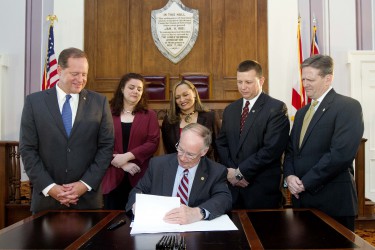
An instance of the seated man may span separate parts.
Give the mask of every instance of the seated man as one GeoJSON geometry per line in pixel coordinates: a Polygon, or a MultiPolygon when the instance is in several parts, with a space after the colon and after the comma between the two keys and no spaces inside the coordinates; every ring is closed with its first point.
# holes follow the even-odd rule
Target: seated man
{"type": "Polygon", "coordinates": [[[211,131],[204,126],[197,123],[191,123],[184,127],[182,131],[179,143],[176,143],[177,153],[155,157],[150,160],[149,166],[144,176],[133,189],[130,193],[128,202],[126,206],[126,212],[135,208],[135,197],[136,193],[148,194],[166,196],[177,196],[181,198],[181,206],[170,211],[165,215],[164,219],[167,223],[180,224],[187,224],[206,219],[210,220],[222,215],[231,209],[232,199],[226,180],[227,172],[227,168],[205,157],[211,143],[211,131]]]}

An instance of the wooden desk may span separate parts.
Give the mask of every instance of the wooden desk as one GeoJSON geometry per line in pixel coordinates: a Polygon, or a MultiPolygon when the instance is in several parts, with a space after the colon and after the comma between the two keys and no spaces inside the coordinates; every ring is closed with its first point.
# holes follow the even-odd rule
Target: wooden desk
{"type": "MultiPolygon", "coordinates": [[[[180,233],[185,237],[188,249],[198,250],[217,249],[375,249],[368,243],[327,216],[317,210],[299,209],[286,209],[282,210],[271,210],[233,211],[230,217],[239,229],[238,231],[206,232],[194,232],[180,233]]],[[[102,211],[53,211],[43,212],[0,230],[0,248],[33,249],[40,248],[55,249],[59,248],[74,249],[155,249],[155,245],[164,234],[143,234],[131,236],[128,217],[126,225],[112,231],[105,230],[112,221],[125,217],[123,211],[102,211]]]]}

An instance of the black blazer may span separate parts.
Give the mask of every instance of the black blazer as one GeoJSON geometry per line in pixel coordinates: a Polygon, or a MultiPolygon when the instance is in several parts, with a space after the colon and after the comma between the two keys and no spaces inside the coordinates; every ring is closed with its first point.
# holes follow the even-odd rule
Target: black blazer
{"type": "Polygon", "coordinates": [[[79,94],[79,102],[77,112],[69,139],[66,134],[58,104],[56,87],[47,90],[31,94],[26,98],[22,114],[20,134],[20,151],[26,172],[33,186],[31,210],[36,212],[48,209],[68,209],[50,196],[45,197],[41,191],[53,182],[60,185],[81,180],[88,184],[93,189],[80,197],[77,205],[71,205],[69,209],[97,209],[102,207],[102,197],[99,187],[103,176],[112,158],[114,132],[112,118],[108,102],[106,97],[85,89],[79,94]]]}
{"type": "Polygon", "coordinates": [[[246,208],[268,208],[280,206],[282,197],[279,189],[281,176],[281,157],[286,147],[288,140],[290,126],[286,104],[262,92],[251,109],[244,126],[242,133],[240,135],[240,124],[243,102],[242,98],[232,103],[224,110],[221,130],[216,142],[221,163],[230,168],[239,168],[246,180],[251,184],[246,188],[232,188],[232,192],[241,192],[251,204],[246,208]]]}
{"type": "Polygon", "coordinates": [[[318,208],[329,215],[334,216],[355,216],[357,213],[357,197],[353,175],[353,162],[361,140],[364,131],[364,127],[361,106],[359,102],[349,97],[338,94],[332,89],[325,97],[314,114],[300,148],[299,145],[300,135],[304,117],[310,105],[308,105],[297,111],[290,137],[284,163],[284,176],[295,175],[301,179],[304,185],[306,191],[301,193],[299,199],[292,198],[293,206],[300,207],[318,208]]]}
{"type": "MultiPolygon", "coordinates": [[[[211,160],[206,157],[202,157],[198,166],[192,186],[189,198],[189,207],[200,207],[209,211],[210,215],[208,219],[213,219],[227,212],[231,209],[231,195],[226,182],[227,169],[223,166],[211,160]]],[[[177,153],[155,157],[151,159],[149,166],[144,176],[132,190],[130,193],[128,202],[126,206],[126,211],[130,211],[135,201],[135,197],[136,193],[140,193],[165,196],[172,196],[173,188],[178,166],[177,153]]]]}
{"type": "MultiPolygon", "coordinates": [[[[205,126],[211,130],[212,134],[212,141],[210,149],[207,154],[208,157],[213,160],[217,160],[218,159],[216,147],[216,138],[219,132],[220,128],[220,121],[218,115],[213,110],[208,112],[199,112],[198,114],[197,123],[205,126]]],[[[164,148],[166,154],[174,153],[177,152],[175,145],[179,141],[180,137],[180,123],[170,124],[166,115],[163,120],[161,129],[164,148]]]]}

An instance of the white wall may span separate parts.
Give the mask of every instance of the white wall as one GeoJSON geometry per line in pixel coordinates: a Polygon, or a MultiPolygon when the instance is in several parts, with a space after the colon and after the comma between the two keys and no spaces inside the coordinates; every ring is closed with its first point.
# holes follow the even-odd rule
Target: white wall
{"type": "Polygon", "coordinates": [[[20,115],[22,110],[24,95],[24,88],[25,48],[25,21],[26,1],[22,0],[11,0],[13,1],[0,0],[0,32],[1,36],[0,43],[0,53],[6,57],[7,65],[7,69],[3,71],[1,91],[0,94],[1,109],[0,122],[1,123],[0,140],[19,140],[19,133],[20,115]]]}
{"type": "Polygon", "coordinates": [[[336,91],[341,94],[351,96],[350,85],[350,78],[347,60],[348,56],[348,51],[352,51],[356,50],[356,24],[355,1],[351,0],[328,0],[324,10],[328,20],[325,20],[326,29],[329,33],[329,46],[330,50],[326,52],[335,60],[335,71],[334,80],[332,85],[336,91]]]}
{"type": "Polygon", "coordinates": [[[63,49],[70,47],[75,47],[80,49],[84,49],[84,0],[54,0],[54,13],[58,18],[58,22],[54,24],[55,44],[55,52],[57,57],[63,49]]]}
{"type": "Polygon", "coordinates": [[[297,74],[295,65],[298,63],[297,52],[297,36],[298,14],[298,4],[296,0],[268,0],[268,39],[269,47],[268,51],[269,57],[269,77],[268,81],[269,85],[269,94],[273,97],[282,100],[287,104],[290,115],[293,109],[291,105],[291,98],[293,82],[296,81],[297,74]]]}

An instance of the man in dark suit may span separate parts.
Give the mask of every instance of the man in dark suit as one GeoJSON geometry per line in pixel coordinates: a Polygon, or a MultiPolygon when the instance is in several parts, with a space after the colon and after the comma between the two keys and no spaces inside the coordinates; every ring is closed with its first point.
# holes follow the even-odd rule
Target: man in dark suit
{"type": "Polygon", "coordinates": [[[302,65],[302,80],[307,96],[312,99],[311,103],[297,111],[285,157],[284,168],[284,176],[291,194],[293,206],[299,208],[316,208],[321,210],[334,218],[349,229],[354,230],[354,220],[357,213],[357,197],[353,174],[353,162],[364,131],[361,103],[353,99],[336,93],[331,86],[333,79],[333,61],[331,57],[323,55],[316,55],[305,60],[302,65]],[[306,122],[308,115],[312,111],[312,117],[310,123],[306,122]],[[305,133],[301,132],[303,127],[307,128],[305,133]]]}
{"type": "Polygon", "coordinates": [[[263,208],[279,208],[282,204],[282,195],[280,190],[281,176],[281,157],[286,147],[288,139],[290,126],[288,118],[286,105],[282,102],[273,98],[262,92],[262,86],[265,80],[262,74],[262,67],[258,62],[251,60],[247,60],[240,63],[237,69],[237,86],[242,98],[238,100],[226,107],[223,114],[222,127],[216,142],[220,160],[228,169],[228,174],[227,178],[231,185],[230,188],[232,192],[233,202],[233,208],[244,208],[248,209],[263,208]]]}
{"type": "Polygon", "coordinates": [[[73,47],[62,51],[59,57],[57,70],[59,75],[59,80],[56,86],[47,90],[31,94],[26,98],[22,114],[20,134],[20,151],[26,172],[33,186],[31,209],[34,213],[49,209],[99,209],[102,205],[102,197],[99,191],[101,180],[112,158],[114,135],[112,117],[106,97],[91,91],[83,89],[87,83],[88,65],[86,54],[80,50],[73,47]]]}
{"type": "Polygon", "coordinates": [[[223,214],[231,209],[231,195],[226,182],[227,169],[223,166],[209,159],[205,156],[208,150],[212,140],[211,131],[204,126],[197,123],[191,123],[183,128],[179,143],[176,145],[177,153],[170,154],[152,158],[146,173],[129,195],[129,200],[126,206],[126,212],[135,207],[135,197],[136,193],[148,194],[166,196],[177,196],[182,197],[179,193],[179,186],[181,181],[184,177],[184,171],[188,170],[188,185],[187,199],[181,198],[182,204],[186,199],[187,205],[182,205],[178,208],[172,210],[166,214],[164,220],[169,223],[180,224],[189,224],[204,219],[213,219],[223,214]]]}

